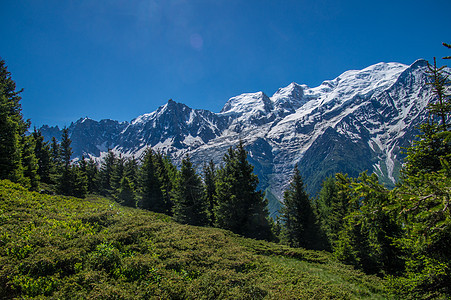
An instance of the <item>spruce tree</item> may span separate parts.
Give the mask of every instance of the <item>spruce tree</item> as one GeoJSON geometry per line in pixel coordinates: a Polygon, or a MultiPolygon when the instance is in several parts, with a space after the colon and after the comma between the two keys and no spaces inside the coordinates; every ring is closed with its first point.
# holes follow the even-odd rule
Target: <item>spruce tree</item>
{"type": "Polygon", "coordinates": [[[144,154],[142,165],[140,171],[140,176],[141,180],[140,185],[140,196],[139,207],[144,209],[151,210],[156,212],[169,214],[171,212],[168,211],[169,207],[164,198],[163,194],[161,190],[161,186],[155,166],[154,161],[154,153],[152,149],[148,148],[144,154]]]}
{"type": "Polygon", "coordinates": [[[71,162],[71,157],[73,153],[70,144],[71,146],[71,140],[69,136],[69,131],[67,127],[64,127],[62,131],[62,137],[61,141],[60,148],[61,159],[65,168],[68,168],[71,162]]]}
{"type": "Polygon", "coordinates": [[[118,158],[116,160],[114,166],[113,164],[113,168],[110,179],[111,187],[113,198],[117,199],[117,197],[119,190],[122,178],[124,177],[125,160],[122,156],[121,153],[118,158]]]}
{"type": "Polygon", "coordinates": [[[38,160],[38,173],[41,182],[48,184],[52,183],[51,177],[52,169],[52,161],[49,143],[44,141],[44,137],[42,135],[41,131],[35,128],[32,134],[35,144],[34,151],[35,155],[38,160]]]}
{"type": "Polygon", "coordinates": [[[68,129],[65,126],[62,132],[62,139],[61,143],[59,147],[60,151],[60,159],[62,163],[61,173],[59,177],[58,184],[58,192],[63,195],[72,195],[73,191],[74,178],[74,174],[72,174],[72,169],[70,164],[71,162],[72,148],[70,147],[71,141],[69,137],[68,129]]]}
{"type": "Polygon", "coordinates": [[[23,179],[21,182],[24,186],[33,190],[38,190],[39,183],[38,166],[38,160],[35,155],[34,151],[35,147],[35,142],[32,136],[25,136],[21,138],[22,150],[22,156],[21,158],[23,174],[23,179]]]}
{"type": "Polygon", "coordinates": [[[137,159],[135,157],[131,157],[127,159],[126,160],[124,166],[124,177],[128,177],[128,178],[135,189],[139,186],[139,177],[138,173],[139,167],[137,159]]]}
{"type": "Polygon", "coordinates": [[[194,169],[189,157],[187,155],[182,161],[181,169],[179,174],[174,192],[174,201],[173,214],[176,221],[181,223],[202,226],[209,224],[208,213],[208,205],[205,200],[203,192],[203,188],[201,179],[194,169]]]}
{"type": "Polygon", "coordinates": [[[177,173],[177,169],[172,163],[168,156],[164,155],[160,152],[154,152],[154,156],[153,156],[156,173],[161,186],[160,186],[164,201],[166,206],[166,210],[168,214],[172,215],[173,202],[172,195],[174,189],[176,184],[177,173]]]}
{"type": "Polygon", "coordinates": [[[305,190],[301,175],[297,165],[296,165],[289,188],[284,193],[284,206],[281,213],[281,219],[284,227],[283,232],[284,238],[291,247],[302,247],[310,249],[316,248],[318,236],[315,217],[309,197],[305,190]]]}
{"type": "Polygon", "coordinates": [[[29,126],[29,121],[24,121],[21,111],[20,95],[23,90],[16,91],[16,85],[11,76],[11,74],[8,70],[4,60],[0,58],[0,179],[9,179],[16,182],[20,182],[23,177],[23,170],[21,162],[22,154],[22,139],[25,135],[25,133],[29,126]]]}
{"type": "Polygon", "coordinates": [[[253,172],[253,167],[247,160],[247,153],[244,149],[243,143],[241,140],[235,151],[231,147],[223,158],[225,165],[218,170],[218,175],[216,183],[216,195],[215,197],[217,205],[215,210],[216,226],[227,229],[242,235],[253,238],[269,240],[273,238],[270,226],[268,219],[269,215],[267,208],[267,200],[265,200],[261,191],[257,190],[258,182],[258,177],[253,172]]]}
{"type": "Polygon", "coordinates": [[[125,176],[121,179],[119,189],[118,187],[117,198],[118,202],[125,206],[132,207],[136,207],[136,196],[135,189],[132,182],[129,178],[125,176]]]}
{"type": "MultiPolygon", "coordinates": [[[[449,283],[451,279],[451,242],[451,210],[450,206],[451,196],[451,133],[449,129],[450,111],[450,82],[449,75],[443,67],[438,68],[434,59],[434,65],[429,67],[429,72],[433,89],[436,96],[435,102],[428,106],[431,117],[427,123],[421,125],[421,133],[416,141],[407,151],[406,162],[402,170],[402,182],[392,193],[392,201],[388,207],[395,214],[399,217],[399,222],[403,225],[404,235],[394,239],[394,243],[403,251],[406,262],[403,276],[390,281],[396,291],[409,295],[419,296],[422,292],[433,297],[440,293],[451,295],[451,289],[449,283]]],[[[448,44],[444,44],[447,48],[451,48],[448,44]]]]}
{"type": "Polygon", "coordinates": [[[203,169],[204,181],[204,194],[205,200],[208,204],[208,208],[210,220],[210,225],[213,226],[215,222],[214,210],[216,206],[215,198],[216,192],[216,170],[214,162],[211,159],[208,164],[204,163],[203,169]]]}
{"type": "Polygon", "coordinates": [[[50,147],[51,153],[51,157],[54,165],[57,170],[61,165],[62,164],[61,159],[61,151],[60,146],[56,138],[54,137],[52,137],[51,145],[50,147]]]}
{"type": "Polygon", "coordinates": [[[330,177],[326,179],[323,183],[316,202],[316,210],[319,222],[320,229],[326,241],[325,249],[332,250],[334,245],[339,240],[339,232],[343,229],[344,223],[344,219],[348,211],[348,204],[350,200],[348,184],[349,180],[346,175],[340,174],[336,174],[336,178],[330,177]]]}
{"type": "Polygon", "coordinates": [[[110,148],[105,158],[103,160],[100,167],[99,176],[99,185],[100,193],[105,196],[110,196],[113,192],[112,182],[111,178],[115,167],[117,158],[116,157],[114,153],[110,148]]]}
{"type": "Polygon", "coordinates": [[[88,193],[97,193],[99,189],[98,182],[98,172],[97,163],[93,160],[95,159],[90,158],[87,163],[86,166],[86,170],[85,172],[87,180],[87,189],[88,193]]]}

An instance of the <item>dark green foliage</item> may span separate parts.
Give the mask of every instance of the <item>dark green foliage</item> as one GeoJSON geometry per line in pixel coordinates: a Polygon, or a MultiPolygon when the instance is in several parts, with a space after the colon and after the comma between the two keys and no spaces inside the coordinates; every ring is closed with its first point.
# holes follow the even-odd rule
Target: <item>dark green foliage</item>
{"type": "Polygon", "coordinates": [[[131,182],[131,183],[136,189],[139,185],[139,179],[138,168],[139,170],[138,161],[134,158],[136,157],[132,157],[127,159],[126,160],[124,166],[124,177],[128,177],[131,182]]]}
{"type": "Polygon", "coordinates": [[[112,169],[111,178],[110,176],[111,193],[113,197],[113,198],[117,199],[117,194],[118,194],[121,183],[122,178],[124,178],[124,174],[125,164],[126,159],[123,158],[121,154],[120,154],[118,158],[116,159],[112,169]]]}
{"type": "Polygon", "coordinates": [[[284,205],[281,212],[281,221],[283,225],[282,234],[282,239],[286,241],[291,247],[301,247],[309,249],[319,248],[319,232],[314,212],[309,197],[306,192],[304,186],[298,167],[296,165],[289,188],[284,193],[284,205]]]}
{"type": "Polygon", "coordinates": [[[61,151],[60,146],[55,137],[52,137],[51,148],[51,157],[55,167],[60,167],[61,163],[61,151]]]}
{"type": "Polygon", "coordinates": [[[196,225],[201,226],[209,224],[208,213],[208,203],[203,193],[203,188],[201,178],[196,172],[188,156],[182,160],[181,169],[178,176],[174,192],[174,202],[173,213],[175,221],[185,224],[196,225]]]}
{"type": "Polygon", "coordinates": [[[214,162],[211,159],[208,164],[204,163],[203,169],[204,181],[204,198],[208,205],[208,210],[210,218],[210,224],[212,227],[215,223],[215,218],[214,209],[216,206],[215,198],[216,194],[216,170],[214,162]]]}
{"type": "Polygon", "coordinates": [[[74,165],[70,165],[64,168],[60,177],[59,176],[59,181],[57,187],[57,192],[62,195],[72,196],[80,198],[84,198],[88,191],[88,187],[87,178],[85,174],[78,166],[74,165]]]}
{"type": "Polygon", "coordinates": [[[171,208],[170,203],[167,203],[166,199],[165,199],[161,189],[161,185],[155,165],[154,154],[153,150],[149,148],[145,153],[140,171],[140,176],[141,180],[140,185],[140,196],[139,207],[157,212],[169,214],[171,208]]]}
{"type": "Polygon", "coordinates": [[[71,161],[71,157],[73,153],[72,151],[71,144],[71,140],[70,140],[68,128],[64,127],[62,131],[62,139],[60,145],[60,149],[61,159],[64,167],[66,168],[70,165],[71,161]]]}
{"type": "Polygon", "coordinates": [[[16,91],[16,83],[11,79],[11,74],[8,70],[4,60],[0,58],[0,179],[9,179],[16,182],[23,181],[24,174],[22,168],[22,144],[25,133],[29,126],[29,122],[24,121],[21,111],[20,96],[22,90],[16,91]]]}
{"type": "Polygon", "coordinates": [[[72,148],[70,147],[71,141],[69,137],[68,131],[67,127],[63,129],[62,141],[60,146],[61,160],[63,164],[60,168],[60,174],[58,178],[57,188],[57,192],[62,195],[73,196],[80,198],[84,198],[86,196],[88,189],[88,184],[87,180],[86,171],[82,169],[85,168],[84,163],[84,158],[82,164],[76,164],[72,165],[71,162],[72,148]]]}
{"type": "Polygon", "coordinates": [[[87,189],[88,193],[97,193],[99,189],[98,185],[98,170],[96,162],[91,158],[87,161],[86,166],[86,170],[81,170],[85,173],[87,180],[87,189]]]}
{"type": "MultiPolygon", "coordinates": [[[[449,282],[451,282],[451,212],[449,205],[451,198],[451,133],[449,129],[449,123],[451,108],[449,91],[450,79],[443,67],[438,68],[434,58],[434,66],[429,65],[429,74],[432,80],[431,84],[437,100],[428,106],[431,117],[429,121],[421,126],[422,133],[412,147],[407,150],[406,164],[403,170],[403,181],[392,193],[392,204],[390,208],[399,215],[400,222],[403,226],[404,235],[393,242],[404,252],[405,269],[401,277],[389,276],[389,283],[393,291],[402,295],[414,298],[423,297],[427,298],[438,297],[444,294],[449,297],[451,293],[449,282]]],[[[449,48],[448,44],[443,44],[449,48]]]]}
{"type": "Polygon", "coordinates": [[[344,219],[348,212],[348,208],[350,199],[349,187],[347,184],[349,180],[347,176],[339,173],[340,174],[336,174],[336,178],[330,177],[324,181],[320,192],[316,201],[316,207],[320,228],[326,239],[326,248],[332,250],[335,244],[339,239],[339,233],[343,228],[345,222],[344,219]]]}
{"type": "Polygon", "coordinates": [[[39,176],[41,182],[48,184],[52,184],[52,176],[51,176],[53,168],[53,162],[51,156],[50,147],[49,143],[44,141],[44,137],[42,135],[41,131],[35,128],[32,134],[33,138],[35,142],[34,153],[38,161],[38,168],[37,173],[39,176]]]}
{"type": "Polygon", "coordinates": [[[260,239],[272,239],[271,229],[268,220],[267,201],[265,200],[261,191],[257,191],[258,180],[257,176],[253,173],[253,166],[248,163],[247,158],[247,152],[243,149],[245,148],[241,141],[235,150],[230,148],[224,158],[224,166],[218,170],[216,185],[216,201],[217,205],[215,210],[216,226],[227,229],[239,234],[249,237],[260,239]]]}
{"type": "Polygon", "coordinates": [[[166,205],[166,214],[172,215],[173,200],[171,195],[176,185],[177,171],[176,167],[172,163],[168,156],[164,155],[160,152],[155,152],[153,158],[156,172],[160,185],[161,192],[163,196],[164,201],[166,205]]]}
{"type": "Polygon", "coordinates": [[[355,265],[369,273],[384,273],[393,274],[402,269],[402,263],[399,258],[399,250],[393,245],[393,240],[402,236],[402,229],[397,222],[396,215],[386,208],[389,204],[389,191],[378,183],[378,178],[374,173],[370,176],[363,172],[357,179],[351,179],[347,182],[342,179],[340,184],[343,185],[342,190],[347,189],[350,200],[344,225],[338,236],[338,240],[334,244],[334,253],[341,260],[355,265]]]}
{"type": "Polygon", "coordinates": [[[112,182],[111,178],[113,174],[115,165],[117,159],[114,153],[110,148],[106,156],[103,160],[100,167],[99,176],[99,185],[100,193],[103,195],[107,196],[112,194],[113,192],[112,182]]]}
{"type": "Polygon", "coordinates": [[[118,202],[125,206],[132,207],[136,207],[136,197],[135,188],[132,181],[127,177],[123,177],[120,182],[120,185],[117,192],[117,198],[118,202]]]}
{"type": "Polygon", "coordinates": [[[19,181],[22,185],[33,190],[37,190],[39,185],[38,164],[38,160],[35,155],[34,150],[35,146],[35,142],[32,136],[25,136],[21,138],[22,150],[22,156],[21,158],[23,174],[24,178],[19,181]]]}
{"type": "Polygon", "coordinates": [[[428,64],[429,74],[428,74],[431,80],[430,84],[436,97],[436,101],[428,105],[428,109],[430,113],[439,117],[441,121],[441,126],[443,131],[447,131],[449,121],[448,117],[451,111],[451,107],[450,96],[447,92],[447,88],[451,83],[448,77],[448,74],[444,70],[445,66],[437,67],[436,60],[434,56],[434,64],[432,65],[428,64]]]}

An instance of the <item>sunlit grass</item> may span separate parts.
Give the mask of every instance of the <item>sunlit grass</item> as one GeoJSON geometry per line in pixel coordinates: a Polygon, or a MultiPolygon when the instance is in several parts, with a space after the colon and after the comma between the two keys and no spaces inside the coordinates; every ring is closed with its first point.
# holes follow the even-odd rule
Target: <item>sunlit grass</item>
{"type": "Polygon", "coordinates": [[[0,298],[40,298],[44,297],[65,299],[265,299],[384,298],[381,281],[334,261],[329,253],[296,249],[277,244],[246,239],[224,230],[183,225],[176,223],[168,216],[137,209],[123,207],[110,200],[94,196],[83,200],[70,197],[52,196],[29,192],[19,186],[6,181],[0,181],[0,298]]]}

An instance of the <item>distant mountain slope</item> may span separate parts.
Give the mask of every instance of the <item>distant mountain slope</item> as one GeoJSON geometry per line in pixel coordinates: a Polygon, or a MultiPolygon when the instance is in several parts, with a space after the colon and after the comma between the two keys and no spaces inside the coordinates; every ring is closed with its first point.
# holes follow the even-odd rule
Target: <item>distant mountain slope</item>
{"type": "MultiPolygon", "coordinates": [[[[377,173],[385,184],[393,186],[397,178],[402,159],[401,148],[409,144],[416,133],[416,125],[426,118],[425,107],[434,97],[429,86],[425,85],[427,64],[426,60],[418,60],[410,66],[398,63],[379,63],[360,70],[351,70],[314,88],[294,83],[279,89],[271,98],[262,92],[241,94],[227,101],[220,113],[191,108],[171,100],[154,112],[140,116],[130,122],[120,122],[109,120],[96,121],[88,119],[80,119],[69,127],[75,156],[84,154],[100,158],[109,148],[127,155],[139,156],[148,146],[167,152],[177,163],[187,152],[198,165],[211,159],[219,165],[226,149],[237,144],[240,139],[244,139],[249,157],[261,182],[261,187],[280,199],[295,165],[299,165],[310,193],[317,193],[323,179],[337,172],[346,172],[352,177],[365,170],[377,173]]],[[[40,128],[47,139],[57,134],[57,128],[45,126],[40,128]]]]}

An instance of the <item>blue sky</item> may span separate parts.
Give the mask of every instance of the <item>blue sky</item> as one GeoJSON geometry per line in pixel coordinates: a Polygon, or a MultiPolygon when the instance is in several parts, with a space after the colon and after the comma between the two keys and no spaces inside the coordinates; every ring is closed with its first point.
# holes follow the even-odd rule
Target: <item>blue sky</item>
{"type": "Polygon", "coordinates": [[[295,82],[313,87],[328,79],[333,79],[348,69],[359,69],[383,61],[410,64],[419,58],[431,59],[451,54],[440,43],[445,42],[451,43],[451,1],[406,1],[402,0],[380,1],[340,1],[190,0],[0,0],[0,53],[19,88],[24,88],[22,105],[25,118],[30,118],[35,126],[46,124],[63,126],[86,116],[98,120],[107,118],[123,121],[129,121],[144,113],[152,112],[172,98],[193,108],[200,108],[218,112],[229,98],[245,92],[263,91],[270,96],[279,88],[295,82]]]}

